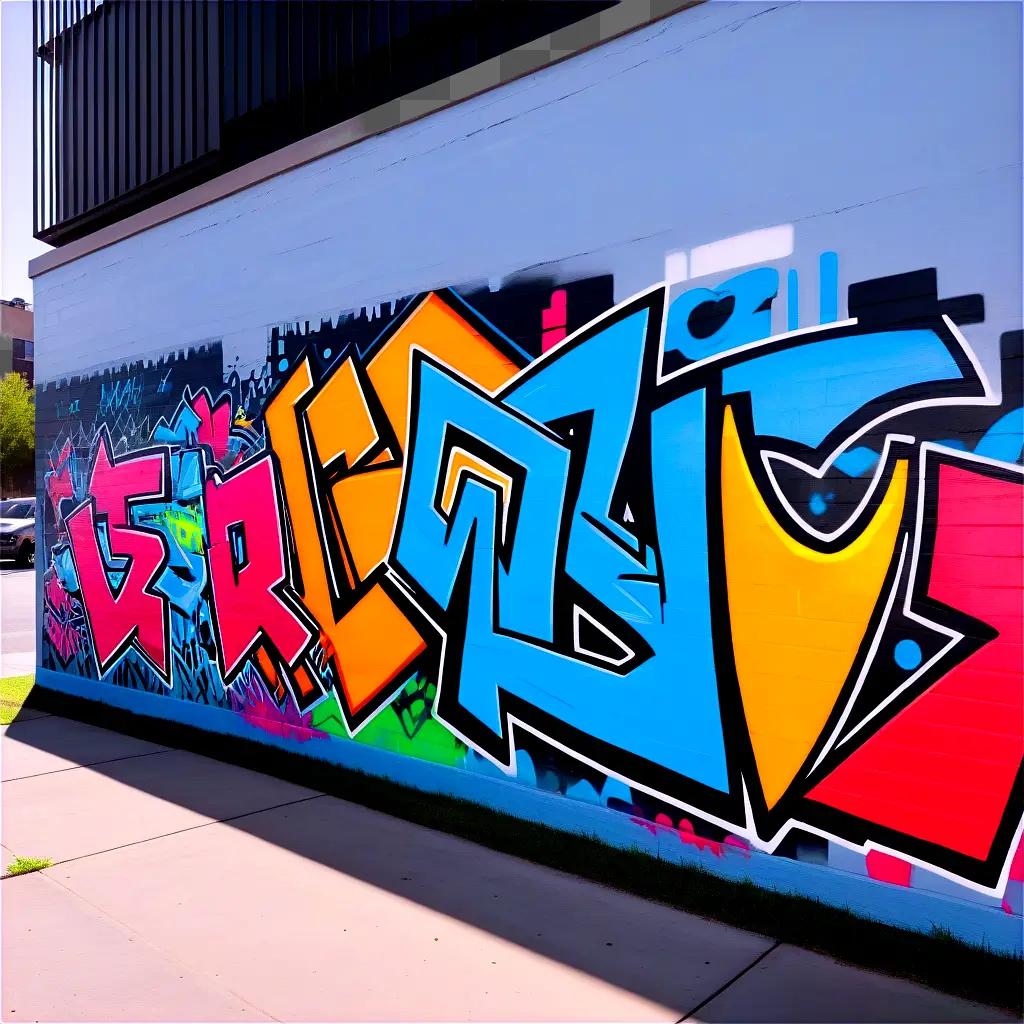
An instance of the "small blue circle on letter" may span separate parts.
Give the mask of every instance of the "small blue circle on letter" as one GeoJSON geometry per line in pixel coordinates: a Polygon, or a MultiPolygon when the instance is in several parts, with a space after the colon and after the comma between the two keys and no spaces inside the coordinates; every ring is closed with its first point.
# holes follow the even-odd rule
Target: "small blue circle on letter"
{"type": "Polygon", "coordinates": [[[922,654],[920,646],[915,640],[904,639],[895,644],[894,657],[898,666],[906,670],[910,670],[919,666],[922,660],[922,654]]]}

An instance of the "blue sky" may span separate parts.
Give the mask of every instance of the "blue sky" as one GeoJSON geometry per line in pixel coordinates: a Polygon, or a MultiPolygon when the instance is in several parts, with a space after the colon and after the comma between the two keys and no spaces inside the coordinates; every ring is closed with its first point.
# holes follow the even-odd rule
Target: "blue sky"
{"type": "Polygon", "coordinates": [[[32,237],[32,83],[33,68],[32,43],[32,6],[30,0],[0,0],[0,297],[32,299],[32,286],[27,274],[27,261],[50,248],[32,237]]]}

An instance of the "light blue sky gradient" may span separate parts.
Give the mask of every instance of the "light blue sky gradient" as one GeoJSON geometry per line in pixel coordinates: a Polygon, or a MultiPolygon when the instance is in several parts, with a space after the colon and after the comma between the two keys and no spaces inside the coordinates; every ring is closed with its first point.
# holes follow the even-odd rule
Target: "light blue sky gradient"
{"type": "Polygon", "coordinates": [[[32,6],[30,0],[0,0],[0,298],[21,297],[31,302],[34,294],[27,270],[28,261],[50,248],[32,237],[32,148],[33,144],[32,79],[33,74],[32,37],[32,6]]]}

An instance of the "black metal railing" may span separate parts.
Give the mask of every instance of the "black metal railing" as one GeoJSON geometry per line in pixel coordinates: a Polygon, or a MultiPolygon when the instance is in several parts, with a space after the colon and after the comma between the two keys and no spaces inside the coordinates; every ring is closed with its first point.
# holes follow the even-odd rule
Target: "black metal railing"
{"type": "Polygon", "coordinates": [[[271,151],[615,5],[616,0],[35,0],[35,235],[52,244],[62,244],[271,151]]]}
{"type": "Polygon", "coordinates": [[[35,3],[37,71],[35,82],[35,234],[42,239],[58,244],[98,226],[96,214],[127,195],[141,200],[159,183],[217,153],[220,143],[220,5],[194,0],[147,0],[139,3],[120,0],[50,0],[35,3]]]}

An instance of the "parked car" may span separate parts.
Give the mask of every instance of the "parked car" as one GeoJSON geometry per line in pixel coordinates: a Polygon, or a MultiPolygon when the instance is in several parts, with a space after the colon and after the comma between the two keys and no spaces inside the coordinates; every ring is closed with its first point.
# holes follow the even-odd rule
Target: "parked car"
{"type": "Polygon", "coordinates": [[[20,566],[28,568],[34,567],[35,547],[35,525],[36,503],[35,498],[15,498],[0,501],[0,558],[14,558],[20,566]]]}

